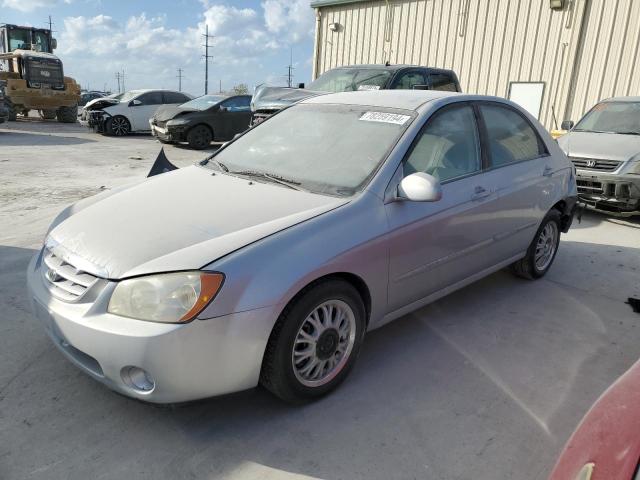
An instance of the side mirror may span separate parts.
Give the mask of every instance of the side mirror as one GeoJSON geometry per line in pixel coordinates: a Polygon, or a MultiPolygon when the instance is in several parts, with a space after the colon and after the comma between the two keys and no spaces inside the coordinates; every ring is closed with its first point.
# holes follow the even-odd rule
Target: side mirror
{"type": "Polygon", "coordinates": [[[298,88],[303,89],[305,88],[305,84],[306,83],[302,82],[298,84],[298,88]]]}
{"type": "Polygon", "coordinates": [[[129,102],[129,106],[137,106],[142,105],[142,102],[139,100],[138,99],[134,99],[129,102]]]}
{"type": "Polygon", "coordinates": [[[52,50],[57,49],[57,40],[56,38],[52,38],[51,41],[51,48],[52,50]]]}
{"type": "Polygon", "coordinates": [[[439,201],[442,197],[442,191],[440,183],[436,178],[431,175],[421,172],[417,172],[403,178],[398,187],[398,198],[400,199],[418,202],[430,202],[439,201]]]}
{"type": "Polygon", "coordinates": [[[567,130],[567,131],[572,129],[574,125],[574,122],[570,120],[564,120],[561,124],[561,129],[563,130],[567,130]]]}

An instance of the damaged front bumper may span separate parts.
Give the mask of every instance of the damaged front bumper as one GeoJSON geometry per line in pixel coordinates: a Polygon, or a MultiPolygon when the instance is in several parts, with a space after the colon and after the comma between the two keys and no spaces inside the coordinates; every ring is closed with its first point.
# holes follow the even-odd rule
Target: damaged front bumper
{"type": "Polygon", "coordinates": [[[104,133],[106,121],[112,116],[105,111],[101,110],[84,110],[81,116],[80,123],[86,126],[92,130],[97,133],[104,133]]]}
{"type": "Polygon", "coordinates": [[[186,136],[187,126],[176,126],[158,125],[154,119],[149,119],[150,129],[153,136],[165,142],[182,142],[186,141],[186,136]]]}
{"type": "Polygon", "coordinates": [[[579,197],[587,208],[617,216],[627,217],[636,215],[640,215],[640,174],[608,174],[583,170],[577,170],[576,178],[579,197]]]}

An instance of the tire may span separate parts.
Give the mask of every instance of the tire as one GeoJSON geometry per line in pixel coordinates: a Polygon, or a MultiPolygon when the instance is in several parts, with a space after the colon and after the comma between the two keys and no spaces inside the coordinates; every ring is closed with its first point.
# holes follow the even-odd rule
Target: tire
{"type": "Polygon", "coordinates": [[[118,136],[124,136],[129,135],[131,131],[131,127],[130,123],[126,117],[119,115],[112,117],[107,119],[105,123],[105,133],[109,135],[118,136]]]}
{"type": "Polygon", "coordinates": [[[17,111],[13,103],[9,98],[5,96],[4,101],[5,105],[9,112],[9,115],[8,120],[11,121],[16,121],[17,119],[17,111]]]}
{"type": "Polygon", "coordinates": [[[357,290],[348,282],[338,279],[332,279],[313,284],[303,290],[283,311],[272,330],[264,355],[260,377],[260,384],[283,400],[290,403],[301,403],[326,395],[337,387],[346,377],[356,361],[364,335],[366,325],[364,304],[357,290]],[[332,319],[337,323],[329,324],[326,319],[332,319]]]}
{"type": "Polygon", "coordinates": [[[197,125],[190,129],[187,135],[187,141],[190,147],[194,149],[199,150],[209,147],[213,139],[213,135],[211,130],[207,126],[203,125],[197,125]]]}
{"type": "Polygon", "coordinates": [[[156,138],[160,143],[165,144],[173,144],[176,142],[161,139],[160,137],[156,137],[156,138]]]}
{"type": "Polygon", "coordinates": [[[51,120],[55,119],[57,114],[56,110],[52,110],[51,109],[47,110],[39,110],[39,115],[41,119],[46,120],[51,120]]]}
{"type": "Polygon", "coordinates": [[[76,123],[78,114],[78,109],[77,105],[66,107],[65,106],[57,108],[57,118],[58,122],[63,123],[76,123]]]}
{"type": "Polygon", "coordinates": [[[543,277],[548,271],[553,263],[558,250],[561,228],[561,213],[554,209],[547,213],[536,233],[527,251],[525,257],[511,265],[511,269],[514,274],[520,277],[531,280],[543,277]]]}

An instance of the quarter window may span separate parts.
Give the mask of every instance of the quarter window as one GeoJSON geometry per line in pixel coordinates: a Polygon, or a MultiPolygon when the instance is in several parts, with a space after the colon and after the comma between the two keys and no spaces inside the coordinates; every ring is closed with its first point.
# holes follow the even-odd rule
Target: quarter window
{"type": "Polygon", "coordinates": [[[481,158],[478,131],[473,110],[469,105],[446,108],[434,116],[418,136],[418,140],[415,144],[404,165],[404,176],[417,172],[425,172],[443,181],[467,175],[481,170],[481,158]]]}
{"type": "Polygon", "coordinates": [[[509,108],[496,105],[479,105],[487,131],[490,163],[494,168],[511,163],[533,159],[543,155],[545,151],[542,141],[527,120],[519,113],[509,108]]]}

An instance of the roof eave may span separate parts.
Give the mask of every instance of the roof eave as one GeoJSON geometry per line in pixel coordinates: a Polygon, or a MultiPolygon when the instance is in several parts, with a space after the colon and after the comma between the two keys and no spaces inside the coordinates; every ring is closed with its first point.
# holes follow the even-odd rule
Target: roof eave
{"type": "Polygon", "coordinates": [[[313,8],[318,8],[328,6],[332,6],[363,2],[367,0],[311,0],[310,5],[313,8]]]}

